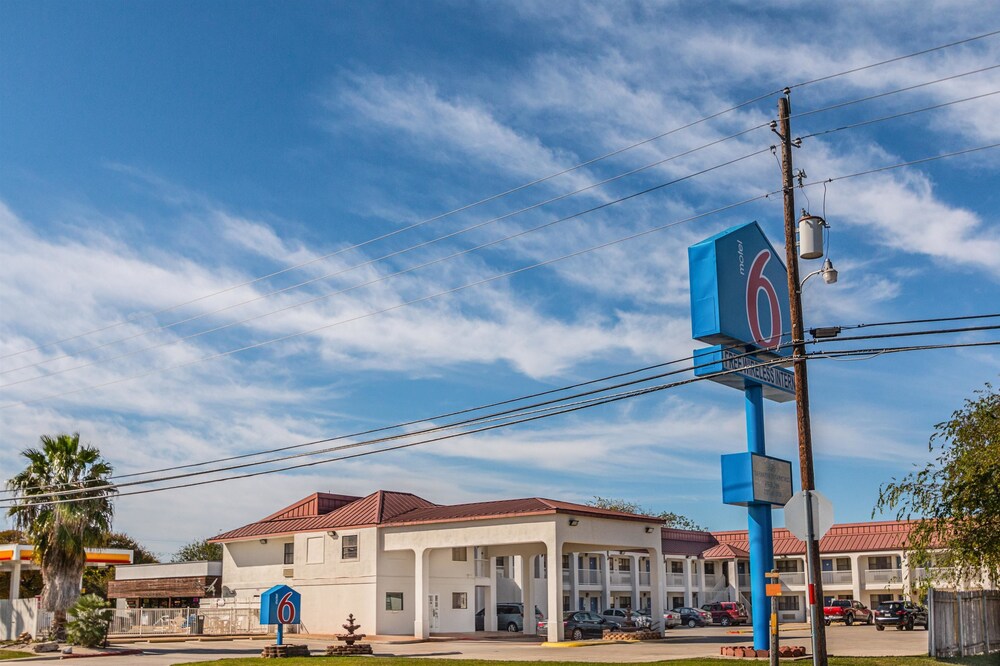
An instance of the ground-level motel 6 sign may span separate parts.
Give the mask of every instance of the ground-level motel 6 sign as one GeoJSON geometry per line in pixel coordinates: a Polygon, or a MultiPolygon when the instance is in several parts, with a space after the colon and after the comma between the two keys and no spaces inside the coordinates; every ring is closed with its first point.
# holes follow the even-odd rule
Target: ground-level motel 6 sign
{"type": "Polygon", "coordinates": [[[794,374],[780,366],[783,358],[790,356],[790,318],[786,268],[756,221],[726,230],[688,248],[693,338],[714,345],[694,352],[695,374],[744,391],[745,399],[748,452],[722,456],[723,501],[747,507],[750,548],[750,573],[755,649],[767,649],[770,600],[766,595],[766,573],[773,567],[773,554],[771,506],[784,504],[792,496],[791,462],[765,456],[763,397],[782,402],[794,399],[794,374]]]}
{"type": "Polygon", "coordinates": [[[298,624],[300,620],[300,593],[286,585],[276,585],[260,595],[260,624],[264,625],[277,624],[277,637],[276,641],[278,645],[282,644],[282,629],[284,624],[298,624]]]}

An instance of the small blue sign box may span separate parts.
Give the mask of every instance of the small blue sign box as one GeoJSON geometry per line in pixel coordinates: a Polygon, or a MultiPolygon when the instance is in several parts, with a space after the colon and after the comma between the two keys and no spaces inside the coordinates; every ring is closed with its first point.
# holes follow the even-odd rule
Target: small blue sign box
{"type": "Polygon", "coordinates": [[[277,624],[277,644],[282,645],[282,628],[284,624],[298,624],[300,620],[300,594],[292,588],[286,585],[276,585],[261,594],[260,619],[260,624],[265,625],[277,624]]]}
{"type": "Polygon", "coordinates": [[[688,247],[692,320],[692,337],[710,344],[733,345],[752,345],[762,350],[771,348],[770,354],[784,357],[792,355],[788,346],[775,350],[778,345],[789,342],[791,332],[786,268],[756,221],[731,228],[688,247]]]}
{"type": "Polygon", "coordinates": [[[742,506],[753,504],[784,505],[792,496],[792,473],[790,461],[749,452],[722,455],[723,503],[742,506]]]}

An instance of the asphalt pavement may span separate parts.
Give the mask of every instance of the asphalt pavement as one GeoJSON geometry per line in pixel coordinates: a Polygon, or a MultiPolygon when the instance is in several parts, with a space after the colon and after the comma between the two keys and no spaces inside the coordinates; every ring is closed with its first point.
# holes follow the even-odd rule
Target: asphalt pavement
{"type": "MultiPolygon", "coordinates": [[[[474,634],[438,637],[422,642],[407,641],[398,637],[378,637],[372,641],[374,655],[522,661],[559,661],[637,663],[686,658],[719,656],[722,645],[752,645],[752,635],[745,629],[738,633],[731,629],[711,626],[702,628],[676,628],[668,630],[663,640],[631,643],[586,641],[548,645],[539,638],[508,634],[496,634],[487,638],[474,634]]],[[[142,649],[143,654],[111,657],[74,658],[72,666],[101,665],[165,666],[182,663],[259,655],[265,641],[238,639],[230,641],[188,641],[147,643],[135,642],[121,647],[142,649]]],[[[923,630],[877,632],[873,626],[857,625],[850,627],[835,624],[827,628],[828,654],[844,656],[895,656],[927,654],[927,632],[923,630]]],[[[781,644],[810,646],[808,626],[797,625],[783,631],[781,644]]],[[[336,640],[292,635],[287,642],[307,643],[315,654],[323,654],[323,648],[336,640]]]]}

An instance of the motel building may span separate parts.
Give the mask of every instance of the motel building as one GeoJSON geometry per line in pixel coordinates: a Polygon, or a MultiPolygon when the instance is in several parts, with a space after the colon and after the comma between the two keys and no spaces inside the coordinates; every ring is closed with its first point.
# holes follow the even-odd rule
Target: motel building
{"type": "MultiPolygon", "coordinates": [[[[363,498],[317,492],[263,519],[214,537],[223,546],[222,597],[241,606],[257,604],[261,593],[276,584],[288,584],[302,595],[302,633],[333,634],[351,612],[368,634],[428,636],[432,633],[453,633],[510,629],[497,626],[496,604],[528,602],[524,633],[535,634],[532,606],[546,617],[560,617],[562,610],[601,610],[612,607],[649,609],[655,619],[666,609],[725,600],[742,602],[751,610],[747,531],[707,532],[662,528],[657,518],[540,498],[531,498],[441,506],[409,493],[379,491],[363,498]],[[549,562],[560,562],[560,576],[548,577],[549,562]]],[[[892,521],[834,525],[821,541],[824,594],[829,598],[855,598],[871,608],[886,600],[906,598],[911,584],[928,572],[907,562],[904,548],[909,523],[892,521]]],[[[785,529],[774,529],[775,564],[785,593],[777,601],[780,621],[806,621],[805,546],[785,529]]],[[[546,640],[563,640],[561,621],[548,624],[546,640]]]]}

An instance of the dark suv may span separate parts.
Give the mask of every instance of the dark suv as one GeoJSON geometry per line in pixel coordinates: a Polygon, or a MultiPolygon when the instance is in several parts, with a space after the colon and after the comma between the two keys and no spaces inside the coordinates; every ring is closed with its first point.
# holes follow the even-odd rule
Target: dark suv
{"type": "Polygon", "coordinates": [[[714,602],[716,603],[705,604],[701,608],[711,614],[713,623],[724,626],[747,624],[748,618],[745,607],[741,604],[734,602],[714,602]]]}
{"type": "Polygon", "coordinates": [[[882,632],[886,626],[895,626],[897,630],[913,630],[915,625],[922,625],[925,630],[929,629],[928,614],[926,608],[907,601],[893,601],[880,604],[874,614],[876,629],[882,632]]]}

